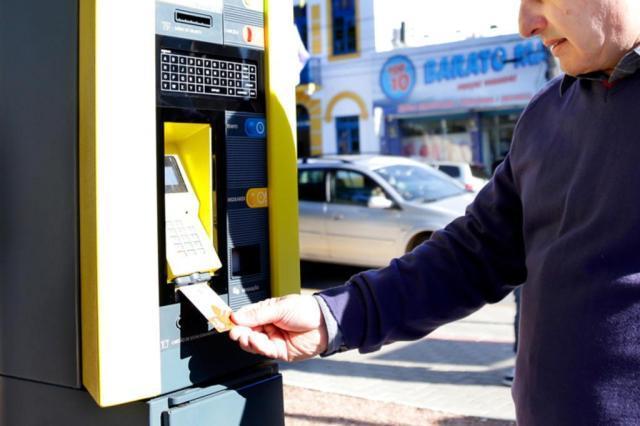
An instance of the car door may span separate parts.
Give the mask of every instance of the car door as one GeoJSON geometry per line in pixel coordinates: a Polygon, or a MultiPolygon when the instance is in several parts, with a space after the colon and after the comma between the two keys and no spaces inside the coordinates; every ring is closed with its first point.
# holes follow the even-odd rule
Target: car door
{"type": "Polygon", "coordinates": [[[299,232],[300,254],[301,258],[309,260],[319,260],[330,261],[330,257],[326,239],[326,226],[325,226],[327,207],[327,172],[325,169],[301,168],[298,172],[299,214],[299,232]]]}
{"type": "Polygon", "coordinates": [[[331,258],[336,262],[374,266],[387,264],[389,260],[400,254],[401,220],[402,211],[393,203],[388,195],[373,179],[358,171],[338,168],[333,170],[330,175],[330,201],[327,206],[326,236],[331,258]],[[381,198],[388,200],[389,206],[384,209],[379,202],[381,198]]]}

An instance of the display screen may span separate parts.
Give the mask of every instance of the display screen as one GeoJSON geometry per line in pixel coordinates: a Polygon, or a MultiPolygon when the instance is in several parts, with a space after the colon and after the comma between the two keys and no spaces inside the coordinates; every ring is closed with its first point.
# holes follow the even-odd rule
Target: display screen
{"type": "Polygon", "coordinates": [[[164,165],[164,171],[165,193],[174,193],[187,192],[187,189],[181,174],[175,158],[170,156],[165,156],[164,165]]]}

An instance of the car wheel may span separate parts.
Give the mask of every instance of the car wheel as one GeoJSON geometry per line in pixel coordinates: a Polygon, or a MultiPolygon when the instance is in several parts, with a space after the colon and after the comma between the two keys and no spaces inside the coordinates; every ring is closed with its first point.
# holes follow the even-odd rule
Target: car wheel
{"type": "Polygon", "coordinates": [[[419,245],[428,240],[429,240],[432,234],[431,232],[424,232],[414,236],[409,243],[406,251],[407,253],[411,251],[419,245]]]}

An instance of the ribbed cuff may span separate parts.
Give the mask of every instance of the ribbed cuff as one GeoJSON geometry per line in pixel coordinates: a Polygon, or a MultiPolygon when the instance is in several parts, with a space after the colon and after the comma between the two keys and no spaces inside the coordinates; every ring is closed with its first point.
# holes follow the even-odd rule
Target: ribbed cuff
{"type": "Polygon", "coordinates": [[[314,297],[318,303],[326,325],[328,341],[327,348],[320,356],[325,357],[344,350],[342,334],[339,328],[336,320],[334,316],[331,312],[324,299],[315,293],[314,297]]]}

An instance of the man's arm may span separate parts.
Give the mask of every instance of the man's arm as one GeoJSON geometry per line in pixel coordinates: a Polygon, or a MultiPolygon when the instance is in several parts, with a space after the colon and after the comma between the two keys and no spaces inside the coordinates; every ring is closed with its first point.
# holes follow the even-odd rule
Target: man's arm
{"type": "Polygon", "coordinates": [[[510,156],[507,157],[493,178],[478,195],[463,217],[459,218],[410,253],[392,261],[387,268],[363,272],[355,276],[344,286],[331,289],[319,293],[337,321],[345,348],[358,348],[363,352],[376,350],[383,344],[399,340],[417,339],[429,333],[441,325],[467,316],[485,304],[499,301],[517,285],[525,281],[526,271],[522,230],[522,207],[511,168],[510,156]]]}

